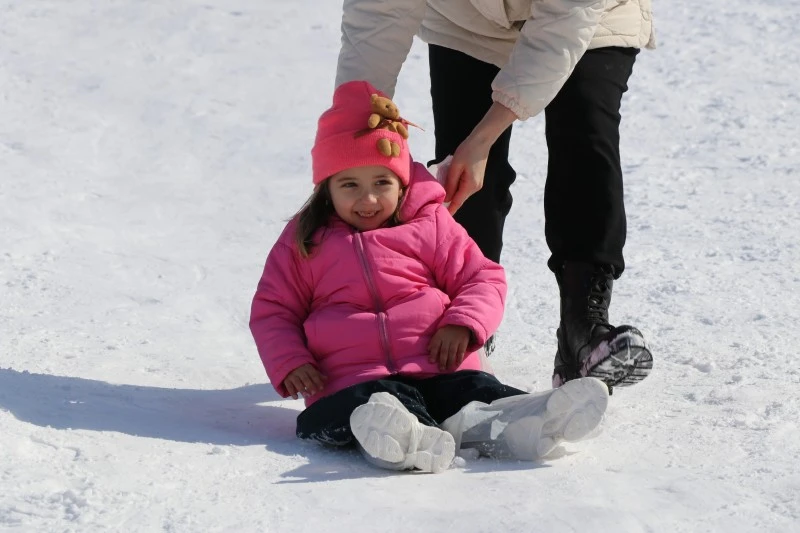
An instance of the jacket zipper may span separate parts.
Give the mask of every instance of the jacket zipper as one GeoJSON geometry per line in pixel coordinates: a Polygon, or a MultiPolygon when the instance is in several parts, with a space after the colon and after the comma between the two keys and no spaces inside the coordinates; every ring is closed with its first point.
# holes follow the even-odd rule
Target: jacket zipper
{"type": "Polygon", "coordinates": [[[360,233],[354,232],[354,240],[357,254],[366,278],[369,291],[370,291],[377,314],[381,343],[387,365],[391,373],[395,373],[396,369],[391,356],[391,352],[388,334],[387,318],[370,268],[367,260],[362,238],[360,233]]]}

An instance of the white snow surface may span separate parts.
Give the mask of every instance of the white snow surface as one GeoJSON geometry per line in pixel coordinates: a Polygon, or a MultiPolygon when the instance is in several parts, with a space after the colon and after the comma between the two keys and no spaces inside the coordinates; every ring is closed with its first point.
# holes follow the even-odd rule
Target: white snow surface
{"type": "MultiPolygon", "coordinates": [[[[142,531],[491,532],[783,532],[800,530],[800,365],[796,347],[800,312],[800,12],[790,0],[674,0],[655,2],[659,49],[640,53],[624,104],[622,140],[628,217],[627,270],[615,287],[611,321],[638,325],[652,345],[654,373],[638,386],[617,390],[596,439],[563,446],[554,460],[541,463],[472,459],[441,475],[385,472],[367,465],[356,451],[332,451],[294,438],[295,420],[302,402],[280,399],[269,385],[247,328],[250,301],[267,253],[286,222],[310,192],[310,150],[319,113],[329,105],[338,51],[341,2],[264,0],[105,0],[1,0],[0,5],[0,530],[46,532],[142,531]]],[[[547,159],[541,116],[515,127],[512,161],[518,173],[503,259],[511,289],[492,364],[500,379],[530,391],[549,388],[558,312],[557,288],[546,264],[542,200],[547,159]]],[[[420,162],[433,158],[433,138],[426,47],[417,41],[399,79],[396,99],[404,115],[426,129],[412,132],[412,152],[420,162]]]]}

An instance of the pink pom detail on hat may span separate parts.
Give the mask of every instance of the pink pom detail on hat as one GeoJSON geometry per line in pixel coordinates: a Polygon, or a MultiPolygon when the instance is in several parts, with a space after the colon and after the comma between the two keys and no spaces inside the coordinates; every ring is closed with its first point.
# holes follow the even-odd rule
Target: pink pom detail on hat
{"type": "Polygon", "coordinates": [[[319,120],[316,138],[312,152],[313,183],[317,185],[333,175],[345,169],[363,166],[383,166],[394,172],[405,187],[409,183],[412,163],[407,140],[398,133],[385,129],[377,129],[365,132],[371,112],[371,95],[387,96],[365,81],[352,81],[339,86],[334,93],[332,106],[322,114],[319,120]],[[379,139],[386,139],[400,146],[400,156],[385,156],[378,151],[377,144],[379,139]]]}

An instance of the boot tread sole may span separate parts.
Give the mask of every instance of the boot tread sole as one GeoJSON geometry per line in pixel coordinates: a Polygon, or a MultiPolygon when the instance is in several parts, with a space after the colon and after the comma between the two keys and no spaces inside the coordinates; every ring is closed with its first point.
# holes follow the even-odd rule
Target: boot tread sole
{"type": "Polygon", "coordinates": [[[455,443],[452,435],[436,427],[422,425],[396,398],[387,393],[376,393],[371,397],[369,402],[356,408],[350,416],[351,430],[365,451],[373,457],[391,463],[403,463],[404,468],[414,468],[427,472],[441,472],[449,467],[455,455],[455,443]]]}
{"type": "Polygon", "coordinates": [[[631,327],[608,343],[608,355],[602,360],[590,368],[586,368],[591,358],[581,370],[581,375],[599,379],[604,382],[610,387],[622,387],[634,385],[645,379],[651,372],[653,365],[652,355],[640,333],[635,328],[631,327]]]}

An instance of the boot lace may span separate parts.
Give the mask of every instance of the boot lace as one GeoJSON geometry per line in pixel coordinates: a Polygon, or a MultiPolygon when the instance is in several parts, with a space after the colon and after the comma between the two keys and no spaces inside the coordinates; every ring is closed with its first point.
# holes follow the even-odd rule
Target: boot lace
{"type": "Polygon", "coordinates": [[[603,270],[598,270],[592,277],[591,281],[590,292],[588,300],[587,319],[591,322],[596,324],[610,326],[608,319],[608,302],[606,295],[609,289],[608,284],[609,279],[607,274],[603,270]]]}

